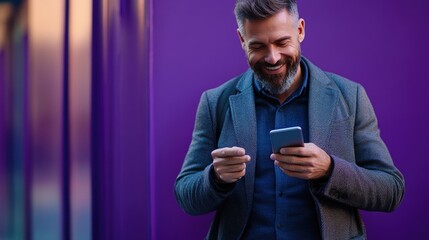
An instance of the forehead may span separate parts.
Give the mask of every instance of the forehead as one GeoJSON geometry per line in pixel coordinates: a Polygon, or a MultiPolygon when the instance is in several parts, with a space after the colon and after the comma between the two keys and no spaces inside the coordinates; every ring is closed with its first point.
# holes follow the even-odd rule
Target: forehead
{"type": "Polygon", "coordinates": [[[243,24],[244,35],[248,38],[255,38],[280,37],[286,35],[290,36],[295,34],[297,23],[298,20],[296,16],[289,14],[287,10],[285,9],[272,16],[265,19],[259,20],[245,20],[243,24]]]}

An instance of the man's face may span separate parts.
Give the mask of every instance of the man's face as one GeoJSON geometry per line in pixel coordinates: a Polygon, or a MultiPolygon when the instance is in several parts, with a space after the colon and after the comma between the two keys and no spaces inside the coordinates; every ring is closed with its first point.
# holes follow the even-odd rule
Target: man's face
{"type": "Polygon", "coordinates": [[[300,45],[304,38],[304,23],[303,19],[297,19],[297,17],[289,14],[286,9],[264,20],[245,20],[243,27],[243,33],[238,32],[242,46],[245,52],[250,66],[258,77],[265,89],[276,95],[284,93],[291,85],[296,78],[300,65],[301,52],[300,45]]]}

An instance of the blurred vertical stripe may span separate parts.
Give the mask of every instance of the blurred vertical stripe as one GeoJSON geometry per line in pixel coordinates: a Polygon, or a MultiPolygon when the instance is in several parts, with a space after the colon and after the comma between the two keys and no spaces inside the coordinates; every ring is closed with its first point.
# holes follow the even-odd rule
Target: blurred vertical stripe
{"type": "Polygon", "coordinates": [[[150,239],[150,190],[149,135],[149,21],[149,10],[147,6],[148,0],[143,4],[139,1],[113,0],[93,1],[93,41],[92,50],[93,54],[92,115],[93,147],[93,169],[92,173],[93,185],[93,233],[94,239],[150,239]]]}
{"type": "Polygon", "coordinates": [[[0,5],[0,52],[1,64],[0,77],[1,99],[1,139],[0,172],[1,176],[0,191],[0,211],[1,215],[0,226],[0,236],[5,236],[5,239],[23,239],[25,235],[25,224],[26,200],[25,195],[27,188],[25,185],[26,177],[26,138],[27,134],[26,117],[26,83],[27,79],[26,64],[27,63],[26,54],[25,19],[23,13],[16,10],[12,4],[4,3],[0,5]]]}
{"type": "Polygon", "coordinates": [[[91,121],[91,78],[92,74],[91,70],[92,62],[91,46],[92,40],[92,5],[91,1],[85,0],[69,0],[69,7],[69,77],[69,116],[70,176],[70,193],[71,239],[80,240],[84,240],[91,239],[91,171],[91,131],[90,127],[91,121]]]}
{"type": "Polygon", "coordinates": [[[150,206],[149,119],[149,52],[149,8],[146,0],[129,1],[125,0],[28,0],[11,4],[0,3],[0,240],[137,239],[151,239],[150,206]]]}
{"type": "Polygon", "coordinates": [[[9,178],[10,178],[8,168],[7,139],[8,129],[8,119],[7,119],[9,102],[8,97],[8,83],[7,79],[9,79],[7,75],[7,48],[6,43],[8,22],[12,12],[12,5],[8,3],[0,3],[0,238],[10,236],[10,221],[7,221],[10,219],[9,202],[10,183],[9,178]]]}
{"type": "MultiPolygon", "coordinates": [[[[0,2],[0,105],[0,145],[0,236],[6,236],[6,217],[8,213],[6,211],[6,188],[8,184],[6,176],[7,172],[5,168],[6,164],[5,144],[4,140],[5,132],[5,95],[5,56],[5,50],[6,26],[6,22],[5,20],[6,16],[5,12],[6,4],[0,2]]],[[[9,7],[9,5],[6,6],[9,7]]]]}
{"type": "Polygon", "coordinates": [[[29,67],[29,97],[30,149],[32,166],[31,193],[31,238],[35,240],[51,240],[62,239],[62,201],[61,197],[62,181],[63,138],[62,134],[63,124],[63,74],[64,10],[64,1],[52,0],[28,0],[29,67]]]}

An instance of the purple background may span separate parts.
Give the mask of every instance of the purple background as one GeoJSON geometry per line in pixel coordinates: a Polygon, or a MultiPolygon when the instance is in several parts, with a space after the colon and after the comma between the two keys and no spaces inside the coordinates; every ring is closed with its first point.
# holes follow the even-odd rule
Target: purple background
{"type": "MultiPolygon", "coordinates": [[[[427,15],[429,2],[421,0],[399,1],[351,1],[327,0],[323,1],[299,1],[300,14],[306,21],[306,38],[302,46],[303,55],[325,70],[337,73],[364,85],[377,113],[382,136],[389,148],[397,166],[405,175],[406,191],[403,203],[393,214],[363,212],[370,239],[418,239],[429,234],[425,218],[429,215],[427,186],[429,182],[425,170],[429,168],[429,159],[425,151],[429,148],[428,134],[429,113],[426,98],[429,93],[429,83],[426,78],[425,68],[428,64],[429,34],[427,15]]],[[[173,190],[174,181],[180,169],[190,141],[194,122],[194,114],[202,91],[218,85],[245,70],[247,65],[236,34],[236,25],[233,13],[234,1],[189,0],[185,1],[157,0],[153,2],[153,33],[152,38],[153,65],[151,97],[152,101],[152,136],[151,173],[155,181],[152,199],[152,239],[170,239],[179,236],[183,239],[202,239],[206,234],[211,216],[191,217],[181,210],[175,200],[173,190]]]]}

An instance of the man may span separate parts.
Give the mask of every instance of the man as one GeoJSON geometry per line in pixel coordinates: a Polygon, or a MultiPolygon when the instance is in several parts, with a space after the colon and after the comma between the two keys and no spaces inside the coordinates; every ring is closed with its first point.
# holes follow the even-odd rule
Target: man
{"type": "Polygon", "coordinates": [[[358,211],[360,209],[375,211],[393,211],[402,200],[404,189],[404,177],[393,164],[389,153],[379,134],[376,117],[371,104],[362,86],[331,73],[324,72],[301,55],[300,46],[305,36],[305,21],[299,18],[295,0],[237,0],[235,10],[238,26],[238,35],[250,66],[248,71],[215,89],[203,92],[198,109],[192,141],[181,171],[176,181],[175,191],[178,202],[187,213],[195,215],[217,211],[206,239],[366,239],[365,229],[358,211]],[[272,154],[269,130],[291,126],[301,126],[306,144],[302,147],[285,147],[277,154],[272,154]]]}

